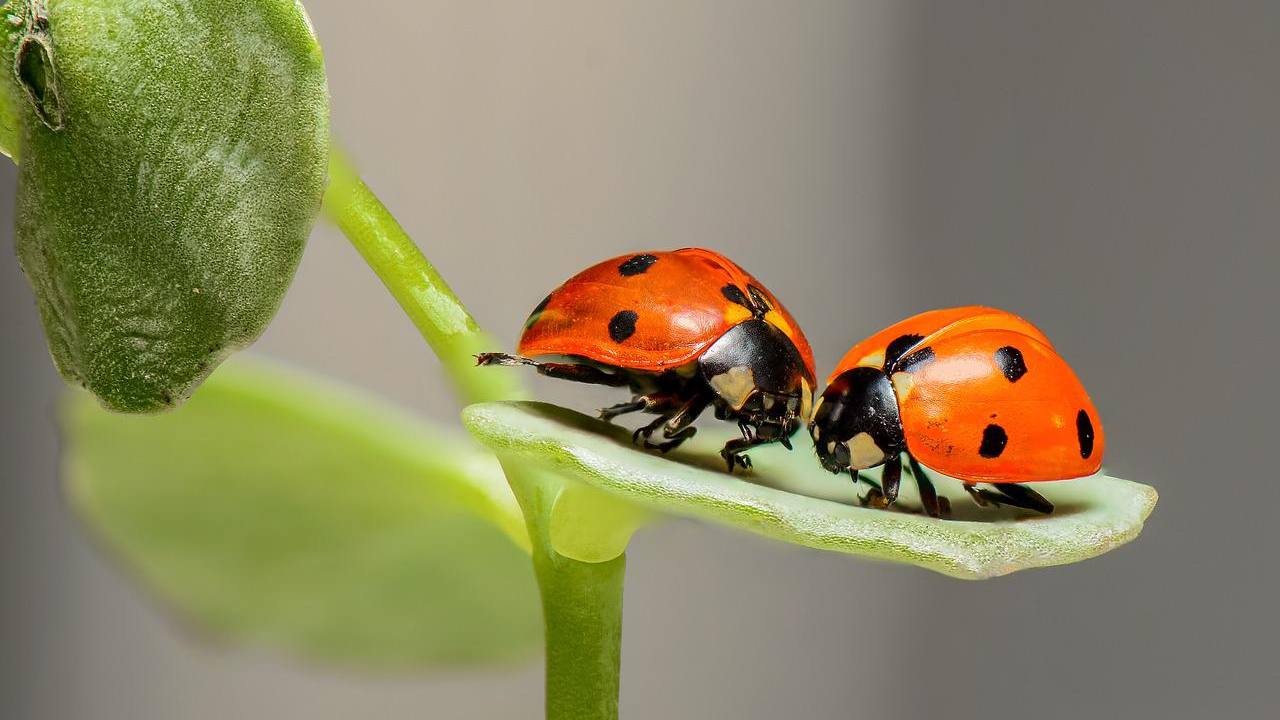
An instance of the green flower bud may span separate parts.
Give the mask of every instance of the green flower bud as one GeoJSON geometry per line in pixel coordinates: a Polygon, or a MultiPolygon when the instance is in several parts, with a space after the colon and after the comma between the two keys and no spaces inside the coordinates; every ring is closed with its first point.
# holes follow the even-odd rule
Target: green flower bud
{"type": "Polygon", "coordinates": [[[84,385],[110,410],[147,413],[177,405],[232,351],[254,341],[274,315],[292,278],[322,198],[328,153],[328,101],[322,54],[301,4],[293,0],[12,0],[5,9],[10,33],[4,49],[12,65],[13,87],[6,89],[21,130],[17,145],[0,136],[0,145],[21,157],[15,228],[19,260],[35,292],[53,357],[64,377],[84,385]]]}

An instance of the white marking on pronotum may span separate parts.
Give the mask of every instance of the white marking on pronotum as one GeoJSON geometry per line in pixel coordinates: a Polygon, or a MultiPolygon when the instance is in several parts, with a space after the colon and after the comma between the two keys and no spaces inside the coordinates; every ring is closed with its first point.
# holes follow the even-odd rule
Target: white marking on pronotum
{"type": "Polygon", "coordinates": [[[751,367],[744,366],[732,368],[710,379],[710,384],[715,391],[728,401],[734,410],[740,410],[746,403],[755,389],[754,373],[751,367]]]}
{"type": "Polygon", "coordinates": [[[882,462],[885,457],[885,453],[876,443],[869,433],[863,432],[854,436],[849,443],[850,451],[851,466],[859,469],[872,467],[882,462]]]}
{"type": "Polygon", "coordinates": [[[900,404],[906,401],[914,387],[914,378],[909,372],[897,372],[892,375],[891,380],[897,399],[900,404]]]}

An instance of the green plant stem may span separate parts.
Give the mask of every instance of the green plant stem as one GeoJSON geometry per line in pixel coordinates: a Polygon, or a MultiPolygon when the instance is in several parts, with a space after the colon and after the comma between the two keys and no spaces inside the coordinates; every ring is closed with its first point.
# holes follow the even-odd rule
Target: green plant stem
{"type": "MultiPolygon", "coordinates": [[[[603,563],[582,563],[556,553],[550,541],[551,512],[563,483],[544,473],[504,465],[512,490],[523,509],[530,536],[534,567],[541,593],[546,630],[546,711],[548,720],[613,720],[617,715],[625,555],[603,563]]],[[[325,211],[361,254],[435,351],[464,403],[521,399],[526,395],[515,373],[476,370],[473,355],[501,347],[481,329],[437,271],[340,153],[334,152],[330,164],[330,184],[325,200],[325,211]]]]}
{"type": "Polygon", "coordinates": [[[618,716],[623,594],[626,565],[625,555],[600,563],[580,562],[561,555],[553,549],[550,537],[551,510],[561,487],[560,482],[504,461],[503,465],[521,503],[529,529],[534,567],[543,603],[546,638],[546,720],[614,720],[618,716]]]}
{"type": "Polygon", "coordinates": [[[496,400],[522,399],[526,395],[515,374],[500,372],[476,372],[474,354],[502,348],[495,340],[484,333],[438,272],[388,210],[358,176],[353,168],[339,152],[331,154],[329,187],[324,202],[324,211],[347,237],[378,276],[439,358],[464,404],[496,400]]]}

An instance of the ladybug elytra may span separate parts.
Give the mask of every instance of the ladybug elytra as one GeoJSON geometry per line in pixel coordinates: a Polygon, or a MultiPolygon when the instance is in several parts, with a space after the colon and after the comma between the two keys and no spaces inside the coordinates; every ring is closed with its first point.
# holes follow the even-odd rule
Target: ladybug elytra
{"type": "Polygon", "coordinates": [[[1106,442],[1097,411],[1077,377],[1040,330],[1016,315],[990,308],[973,306],[925,312],[896,324],[854,346],[837,366],[816,406],[809,428],[822,466],[834,473],[848,471],[858,483],[858,470],[884,465],[880,484],[868,496],[872,504],[884,508],[896,500],[905,454],[918,485],[925,512],[937,518],[943,509],[923,465],[960,480],[972,498],[982,506],[993,502],[1049,513],[1054,506],[1040,494],[1018,483],[1067,479],[1091,475],[1099,470],[1106,442]]]}
{"type": "Polygon", "coordinates": [[[633,400],[600,410],[600,417],[609,420],[626,413],[647,412],[659,417],[634,432],[633,441],[665,453],[696,434],[692,423],[710,406],[718,419],[736,421],[743,435],[726,443],[721,453],[729,469],[751,467],[746,449],[775,441],[790,449],[789,438],[810,415],[816,376],[811,348],[795,320],[770,292],[734,262],[708,249],[688,248],[621,256],[590,267],[564,283],[535,308],[525,325],[516,354],[487,353],[476,356],[479,365],[530,365],[549,377],[631,389],[633,400]]]}

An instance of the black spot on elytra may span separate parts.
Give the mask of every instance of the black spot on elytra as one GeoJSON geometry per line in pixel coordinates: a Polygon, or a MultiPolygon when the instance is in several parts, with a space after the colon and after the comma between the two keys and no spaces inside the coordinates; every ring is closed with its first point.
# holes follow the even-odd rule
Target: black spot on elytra
{"type": "Polygon", "coordinates": [[[1004,451],[1008,441],[1008,437],[1006,432],[1001,426],[994,424],[990,424],[984,429],[982,441],[979,449],[979,453],[982,457],[990,459],[998,458],[1004,451]]]}
{"type": "Polygon", "coordinates": [[[551,299],[551,295],[548,295],[536,306],[529,316],[524,326],[527,329],[531,328],[538,320],[551,299]]]}
{"type": "Polygon", "coordinates": [[[724,297],[729,301],[755,311],[750,301],[742,290],[737,286],[733,284],[728,284],[723,287],[721,291],[724,297]]]}
{"type": "Polygon", "coordinates": [[[611,338],[618,343],[622,343],[634,334],[638,318],[638,314],[634,311],[630,310],[624,310],[615,314],[610,321],[608,327],[608,331],[611,338]]]}
{"type": "Polygon", "coordinates": [[[931,347],[924,347],[910,353],[897,362],[895,370],[900,371],[912,372],[935,358],[935,353],[931,347]]]}
{"type": "Polygon", "coordinates": [[[629,277],[642,274],[648,270],[659,259],[655,256],[650,254],[643,254],[632,257],[618,266],[618,270],[621,275],[629,277]]]}
{"type": "Polygon", "coordinates": [[[897,361],[905,353],[925,338],[917,334],[907,334],[899,337],[889,343],[885,350],[885,362],[884,366],[886,371],[892,369],[897,361]]]}
{"type": "Polygon", "coordinates": [[[1094,429],[1088,413],[1082,409],[1077,413],[1076,423],[1078,439],[1081,453],[1081,457],[1086,459],[1091,456],[1094,448],[1094,429]]]}
{"type": "Polygon", "coordinates": [[[994,354],[995,362],[1009,382],[1015,383],[1028,372],[1022,352],[1013,346],[1005,346],[996,350],[994,354]]]}

